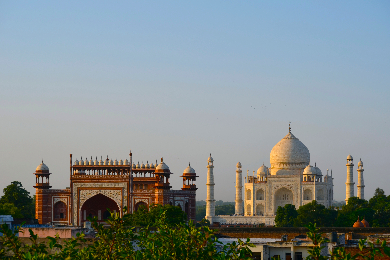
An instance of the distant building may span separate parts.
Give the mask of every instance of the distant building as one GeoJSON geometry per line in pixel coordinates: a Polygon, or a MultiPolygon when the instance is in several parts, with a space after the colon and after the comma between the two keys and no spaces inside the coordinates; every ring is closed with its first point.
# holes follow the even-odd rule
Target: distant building
{"type": "MultiPolygon", "coordinates": [[[[12,216],[13,215],[0,215],[0,226],[4,224],[7,224],[9,229],[13,228],[12,227],[12,223],[14,220],[12,216]]],[[[0,236],[2,236],[2,233],[0,233],[0,236]]]]}
{"type": "Polygon", "coordinates": [[[207,179],[208,196],[207,203],[207,207],[209,214],[206,214],[206,218],[212,222],[218,222],[222,224],[259,224],[274,225],[274,220],[276,212],[279,206],[283,206],[287,204],[292,204],[297,208],[315,200],[319,203],[327,207],[332,206],[333,194],[333,183],[332,172],[323,176],[322,172],[315,163],[314,166],[310,165],[310,153],[307,147],[297,138],[291,132],[291,128],[289,128],[289,133],[274,146],[270,154],[270,168],[264,165],[259,167],[256,174],[250,175],[248,171],[245,178],[244,189],[242,191],[242,167],[241,162],[237,163],[236,176],[236,211],[234,216],[215,216],[214,192],[213,172],[209,162],[209,175],[207,179]],[[242,200],[242,194],[244,191],[244,200],[242,200]]]}
{"type": "Polygon", "coordinates": [[[51,189],[49,181],[50,172],[48,167],[42,162],[35,170],[36,182],[34,188],[36,188],[36,217],[40,224],[52,223],[59,225],[67,225],[82,226],[88,217],[97,217],[98,222],[103,222],[110,214],[108,209],[122,215],[126,206],[128,212],[132,213],[142,205],[148,207],[154,204],[167,204],[180,206],[187,215],[188,219],[195,220],[196,210],[196,186],[194,182],[197,176],[194,169],[190,166],[185,169],[183,175],[183,186],[181,190],[172,190],[169,181],[171,173],[169,168],[161,158],[160,164],[138,164],[132,163],[132,156],[130,152],[130,160],[123,160],[97,159],[73,160],[70,154],[70,187],[63,189],[51,189]]]}

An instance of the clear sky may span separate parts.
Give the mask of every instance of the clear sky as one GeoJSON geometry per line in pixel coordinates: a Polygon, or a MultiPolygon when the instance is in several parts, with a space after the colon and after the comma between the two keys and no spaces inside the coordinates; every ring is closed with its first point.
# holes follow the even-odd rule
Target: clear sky
{"type": "Polygon", "coordinates": [[[383,1],[0,1],[0,124],[1,190],[12,181],[19,180],[33,195],[35,179],[33,173],[43,158],[52,173],[50,181],[54,189],[69,187],[69,154],[78,159],[93,156],[126,159],[131,148],[136,162],[154,162],[162,157],[173,173],[171,180],[174,189],[180,189],[182,184],[180,176],[190,161],[199,176],[197,200],[206,199],[207,157],[211,151],[215,163],[216,200],[233,201],[235,192],[235,165],[240,160],[244,172],[256,170],[264,163],[270,167],[269,155],[273,146],[288,133],[288,123],[292,121],[292,132],[310,149],[312,165],[315,161],[325,175],[327,169],[333,169],[335,200],[345,199],[346,158],[349,153],[355,158],[354,179],[357,183],[357,161],[362,158],[365,170],[366,197],[370,198],[378,186],[390,195],[389,158],[390,137],[390,2],[383,1]]]}

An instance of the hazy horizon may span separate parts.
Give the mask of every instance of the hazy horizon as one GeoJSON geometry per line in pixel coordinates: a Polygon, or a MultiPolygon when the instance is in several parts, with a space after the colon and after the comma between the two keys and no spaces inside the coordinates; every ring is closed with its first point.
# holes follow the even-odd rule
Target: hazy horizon
{"type": "Polygon", "coordinates": [[[51,171],[50,182],[53,187],[61,189],[69,186],[69,154],[73,154],[73,160],[93,156],[122,160],[127,159],[131,148],[134,162],[154,162],[162,157],[173,173],[170,180],[174,190],[182,188],[181,174],[190,162],[199,177],[197,181],[197,200],[206,200],[207,158],[211,152],[215,162],[215,200],[235,201],[235,167],[238,161],[242,162],[243,176],[256,170],[263,164],[270,166],[269,157],[272,147],[286,135],[291,121],[292,133],[306,145],[310,152],[311,164],[317,163],[323,174],[332,168],[334,180],[334,200],[345,200],[346,158],[350,153],[354,159],[355,196],[357,181],[357,163],[361,157],[364,164],[365,197],[370,199],[378,186],[390,195],[390,176],[386,173],[390,143],[386,136],[390,131],[390,30],[390,2],[342,1],[313,2],[309,1],[232,2],[216,1],[179,2],[169,1],[134,1],[106,2],[102,1],[30,2],[0,2],[0,30],[1,144],[0,152],[3,170],[0,191],[13,181],[21,181],[24,187],[34,195],[35,169],[43,160],[51,171]]]}

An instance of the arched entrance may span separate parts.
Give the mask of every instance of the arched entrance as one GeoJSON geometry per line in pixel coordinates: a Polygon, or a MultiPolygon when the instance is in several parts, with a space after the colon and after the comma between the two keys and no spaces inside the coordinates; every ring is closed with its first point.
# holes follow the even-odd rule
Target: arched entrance
{"type": "Polygon", "coordinates": [[[140,201],[142,202],[139,202],[135,204],[135,211],[137,211],[140,207],[144,207],[148,212],[148,205],[144,202],[140,201]]]}
{"type": "Polygon", "coordinates": [[[53,214],[53,221],[67,221],[67,207],[65,203],[61,201],[58,202],[54,204],[53,214]]]}
{"type": "Polygon", "coordinates": [[[292,191],[288,189],[283,187],[276,191],[274,198],[274,211],[276,214],[277,209],[279,206],[283,207],[287,204],[293,204],[293,195],[292,191]]]}
{"type": "Polygon", "coordinates": [[[118,206],[115,201],[102,194],[98,194],[90,198],[82,205],[81,212],[81,222],[86,222],[88,217],[97,217],[97,221],[100,222],[104,222],[110,215],[108,209],[112,212],[120,212],[120,210],[118,206]]]}

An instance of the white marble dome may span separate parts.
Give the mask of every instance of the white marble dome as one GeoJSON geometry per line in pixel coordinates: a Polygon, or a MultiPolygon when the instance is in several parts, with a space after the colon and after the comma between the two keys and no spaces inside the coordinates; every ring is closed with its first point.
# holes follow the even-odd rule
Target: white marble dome
{"type": "Polygon", "coordinates": [[[307,147],[297,138],[290,132],[273,147],[270,154],[270,160],[271,168],[284,169],[294,169],[305,168],[310,162],[310,153],[307,147]]]}
{"type": "Polygon", "coordinates": [[[36,171],[49,171],[49,170],[48,166],[43,163],[43,160],[41,164],[37,166],[36,171]]]}
{"type": "Polygon", "coordinates": [[[156,168],[156,170],[169,170],[169,167],[163,162],[161,162],[156,168]]]}
{"type": "Polygon", "coordinates": [[[267,175],[268,171],[268,166],[267,168],[264,164],[258,168],[257,173],[258,176],[263,176],[267,175]]]}
{"type": "Polygon", "coordinates": [[[312,165],[307,165],[303,172],[304,175],[316,175],[317,171],[315,168],[316,167],[310,166],[312,165]]]}
{"type": "Polygon", "coordinates": [[[184,171],[183,173],[185,174],[188,173],[195,173],[195,170],[189,165],[184,171]]]}

